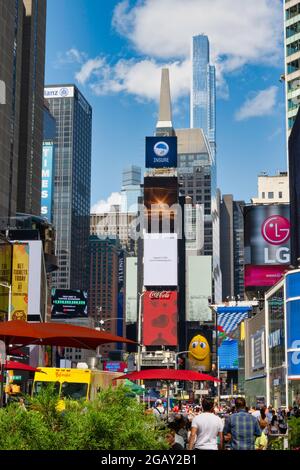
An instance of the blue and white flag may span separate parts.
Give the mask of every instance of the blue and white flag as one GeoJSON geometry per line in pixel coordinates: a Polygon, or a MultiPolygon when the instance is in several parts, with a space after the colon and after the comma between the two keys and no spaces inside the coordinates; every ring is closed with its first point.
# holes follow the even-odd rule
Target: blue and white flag
{"type": "Polygon", "coordinates": [[[225,333],[229,335],[231,334],[244,319],[248,318],[249,311],[251,311],[253,307],[241,307],[235,306],[237,307],[217,307],[217,325],[222,327],[225,333]]]}

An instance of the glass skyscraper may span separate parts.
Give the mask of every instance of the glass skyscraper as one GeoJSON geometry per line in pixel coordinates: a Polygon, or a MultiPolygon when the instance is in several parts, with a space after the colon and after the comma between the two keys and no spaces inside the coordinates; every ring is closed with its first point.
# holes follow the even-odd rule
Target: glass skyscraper
{"type": "Polygon", "coordinates": [[[56,247],[59,269],[53,276],[53,287],[65,289],[87,289],[89,284],[88,275],[88,255],[89,233],[90,203],[91,165],[92,108],[77,88],[73,85],[55,85],[45,87],[45,98],[49,103],[49,109],[56,121],[56,149],[54,167],[53,223],[56,231],[56,247]]]}
{"type": "Polygon", "coordinates": [[[193,37],[192,42],[192,87],[191,91],[190,120],[190,128],[202,128],[203,131],[210,144],[213,154],[215,154],[216,146],[216,77],[215,66],[210,65],[210,50],[208,37],[204,35],[198,35],[193,37]]]}

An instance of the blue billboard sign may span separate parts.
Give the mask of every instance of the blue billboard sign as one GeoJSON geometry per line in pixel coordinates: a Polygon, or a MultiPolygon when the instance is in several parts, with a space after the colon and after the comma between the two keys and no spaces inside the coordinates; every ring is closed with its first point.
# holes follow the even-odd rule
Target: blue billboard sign
{"type": "Polygon", "coordinates": [[[293,379],[300,379],[300,271],[294,271],[296,272],[291,272],[286,275],[286,332],[287,352],[288,374],[288,378],[293,379]]]}
{"type": "Polygon", "coordinates": [[[146,168],[170,168],[177,167],[177,137],[174,136],[170,137],[146,137],[146,168]]]}
{"type": "Polygon", "coordinates": [[[219,366],[219,370],[238,370],[238,340],[224,340],[218,348],[219,366]]]}
{"type": "Polygon", "coordinates": [[[41,192],[41,215],[46,218],[47,218],[49,222],[52,222],[52,209],[53,187],[53,174],[54,152],[54,146],[53,142],[46,142],[43,144],[42,167],[42,176],[41,181],[42,185],[41,192]]]}

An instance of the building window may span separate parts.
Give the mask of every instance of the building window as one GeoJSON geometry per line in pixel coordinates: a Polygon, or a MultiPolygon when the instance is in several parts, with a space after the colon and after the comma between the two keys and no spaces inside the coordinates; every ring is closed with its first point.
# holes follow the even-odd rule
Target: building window
{"type": "Polygon", "coordinates": [[[268,192],[268,199],[273,199],[274,197],[274,192],[268,192]]]}
{"type": "Polygon", "coordinates": [[[282,199],[283,197],[283,193],[281,192],[277,193],[279,194],[279,198],[282,199]]]}
{"type": "Polygon", "coordinates": [[[262,192],[262,197],[264,200],[265,196],[265,192],[262,192]]]}

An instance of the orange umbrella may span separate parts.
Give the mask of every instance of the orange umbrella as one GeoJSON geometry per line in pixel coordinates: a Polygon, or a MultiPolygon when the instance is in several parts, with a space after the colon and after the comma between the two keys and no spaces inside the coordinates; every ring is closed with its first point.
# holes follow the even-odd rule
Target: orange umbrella
{"type": "Polygon", "coordinates": [[[73,347],[83,349],[90,349],[94,350],[101,344],[117,342],[126,343],[134,343],[133,341],[107,332],[99,331],[94,329],[62,323],[30,323],[20,320],[15,320],[0,323],[0,339],[5,343],[7,348],[10,345],[24,346],[29,345],[46,345],[68,347],[73,347]]]}

